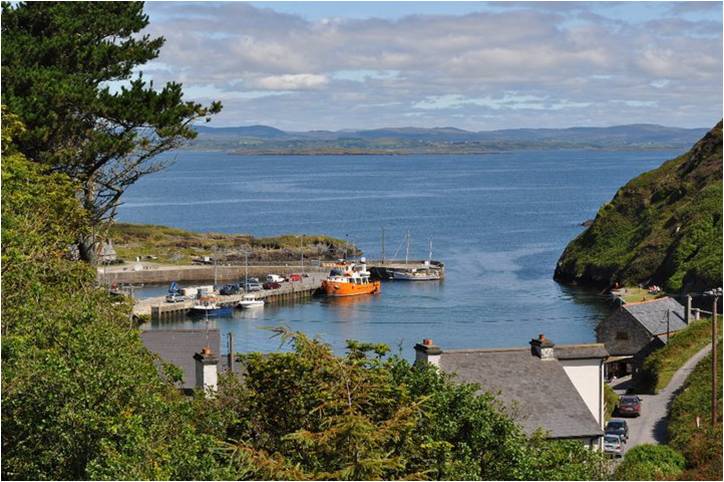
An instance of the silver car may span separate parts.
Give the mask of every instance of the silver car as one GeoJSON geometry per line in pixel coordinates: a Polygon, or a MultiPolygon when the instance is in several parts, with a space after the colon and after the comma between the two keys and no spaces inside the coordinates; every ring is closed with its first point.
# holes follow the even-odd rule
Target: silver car
{"type": "Polygon", "coordinates": [[[604,437],[604,453],[612,455],[616,457],[621,457],[623,454],[623,442],[620,436],[611,434],[606,434],[604,437]]]}

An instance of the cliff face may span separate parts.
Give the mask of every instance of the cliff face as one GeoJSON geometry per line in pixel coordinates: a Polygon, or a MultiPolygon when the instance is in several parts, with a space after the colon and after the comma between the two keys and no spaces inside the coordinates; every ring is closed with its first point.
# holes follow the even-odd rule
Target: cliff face
{"type": "Polygon", "coordinates": [[[722,282],[722,123],[721,121],[686,153],[632,180],[619,190],[611,201],[600,209],[592,225],[568,245],[558,262],[554,276],[556,280],[596,286],[609,286],[616,282],[623,284],[654,283],[662,286],[670,292],[693,291],[721,286],[722,282]]]}

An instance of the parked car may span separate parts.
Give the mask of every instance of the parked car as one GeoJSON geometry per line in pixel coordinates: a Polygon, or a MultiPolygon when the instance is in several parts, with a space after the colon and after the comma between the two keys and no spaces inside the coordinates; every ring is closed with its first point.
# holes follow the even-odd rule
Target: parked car
{"type": "Polygon", "coordinates": [[[245,292],[249,292],[260,291],[263,289],[261,284],[254,278],[249,278],[249,280],[245,282],[244,282],[242,286],[245,292]]]}
{"type": "Polygon", "coordinates": [[[281,288],[281,284],[278,282],[267,282],[263,284],[263,289],[268,290],[281,288]]]}
{"type": "Polygon", "coordinates": [[[612,455],[616,457],[623,457],[623,444],[620,436],[609,434],[604,435],[604,453],[612,455]]]}
{"type": "Polygon", "coordinates": [[[166,297],[165,299],[167,303],[172,303],[183,302],[187,299],[186,298],[185,296],[179,293],[169,293],[166,297]]]}
{"type": "Polygon", "coordinates": [[[627,422],[625,420],[615,419],[611,419],[607,424],[605,430],[606,435],[617,435],[621,437],[623,443],[627,443],[629,436],[629,431],[627,422]]]}
{"type": "Polygon", "coordinates": [[[274,274],[268,274],[266,278],[266,282],[269,283],[281,283],[285,281],[285,279],[281,276],[274,274]]]}
{"type": "Polygon", "coordinates": [[[219,294],[224,295],[232,295],[240,293],[241,289],[241,287],[237,284],[229,284],[225,285],[220,289],[219,294]]]}
{"type": "Polygon", "coordinates": [[[616,407],[616,413],[620,416],[626,415],[629,416],[640,416],[641,412],[641,404],[642,400],[638,396],[634,395],[624,395],[620,397],[616,407]]]}
{"type": "Polygon", "coordinates": [[[302,275],[300,274],[295,273],[289,275],[288,280],[291,282],[295,282],[302,281],[302,275]]]}

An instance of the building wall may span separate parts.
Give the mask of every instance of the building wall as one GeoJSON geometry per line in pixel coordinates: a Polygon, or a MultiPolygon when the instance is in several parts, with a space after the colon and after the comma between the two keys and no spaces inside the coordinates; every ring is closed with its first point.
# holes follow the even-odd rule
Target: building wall
{"type": "Polygon", "coordinates": [[[596,327],[597,341],[605,344],[607,350],[610,354],[615,356],[628,355],[633,355],[637,353],[650,342],[652,335],[636,320],[627,312],[622,308],[618,308],[614,313],[604,320],[596,327]]]}
{"type": "Polygon", "coordinates": [[[603,412],[603,364],[601,359],[578,359],[574,360],[559,360],[565,372],[575,387],[596,420],[602,428],[604,419],[603,412]]]}

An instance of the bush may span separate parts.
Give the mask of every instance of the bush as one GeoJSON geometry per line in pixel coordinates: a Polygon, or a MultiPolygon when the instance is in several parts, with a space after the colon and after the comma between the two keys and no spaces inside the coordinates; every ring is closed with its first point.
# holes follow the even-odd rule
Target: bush
{"type": "Polygon", "coordinates": [[[613,390],[610,385],[604,383],[604,396],[605,416],[605,420],[609,420],[612,416],[619,398],[618,394],[613,390]]]}
{"type": "Polygon", "coordinates": [[[686,463],[683,455],[670,447],[665,445],[644,444],[634,447],[626,453],[622,463],[615,469],[615,476],[617,480],[668,480],[675,479],[682,474],[686,463]]]}

